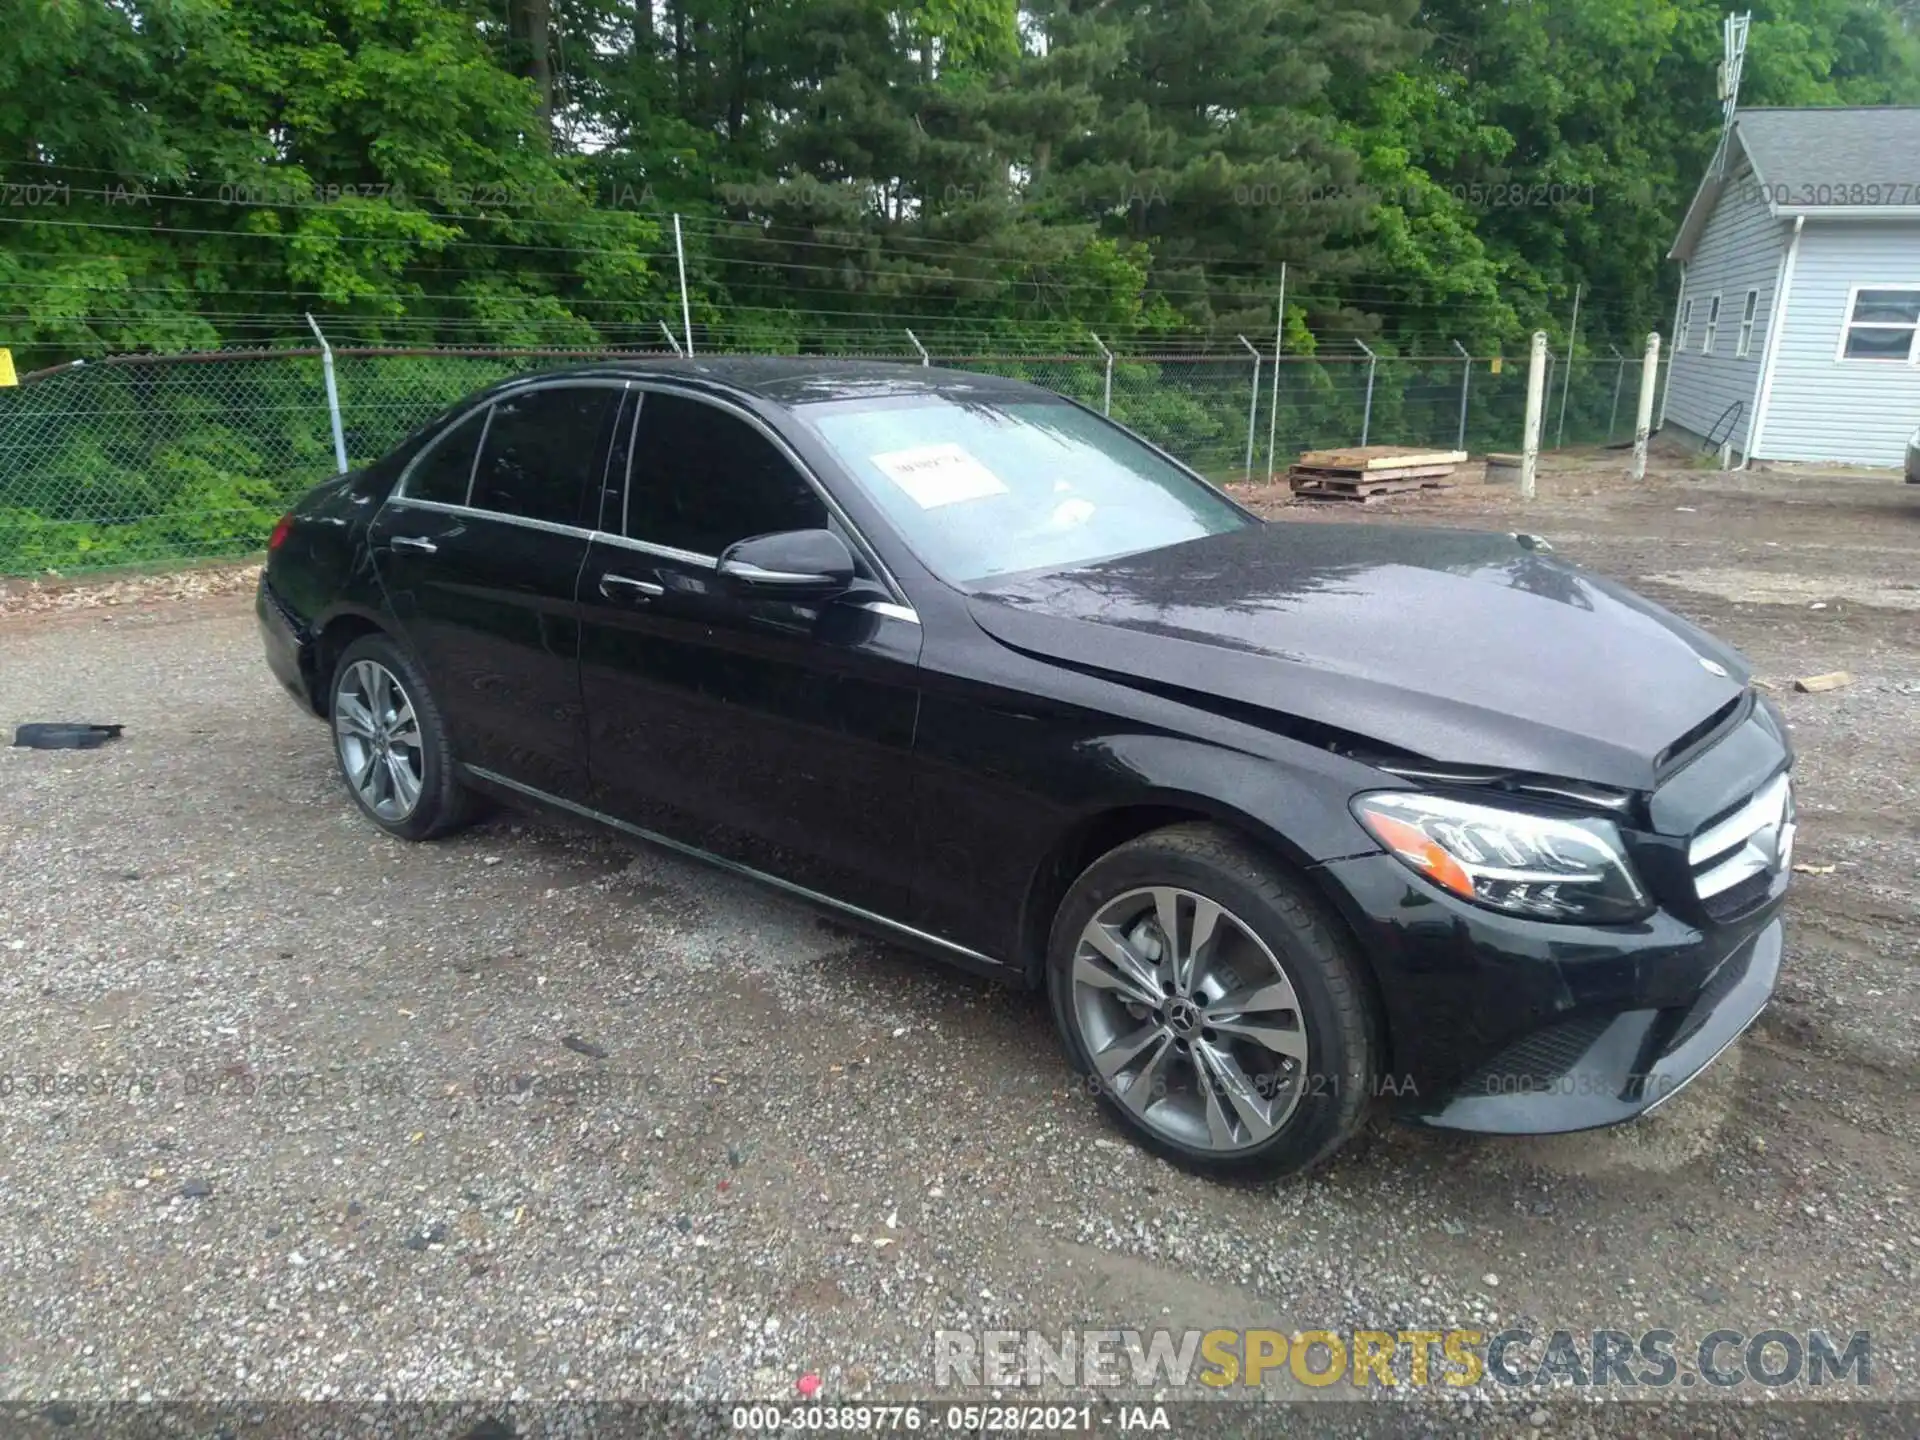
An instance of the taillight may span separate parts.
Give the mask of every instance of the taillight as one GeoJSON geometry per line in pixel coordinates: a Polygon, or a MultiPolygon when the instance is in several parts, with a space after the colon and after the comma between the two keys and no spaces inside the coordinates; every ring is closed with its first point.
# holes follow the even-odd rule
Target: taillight
{"type": "Polygon", "coordinates": [[[271,531],[267,544],[267,548],[269,552],[278,550],[289,535],[294,517],[290,512],[282,516],[271,531]]]}

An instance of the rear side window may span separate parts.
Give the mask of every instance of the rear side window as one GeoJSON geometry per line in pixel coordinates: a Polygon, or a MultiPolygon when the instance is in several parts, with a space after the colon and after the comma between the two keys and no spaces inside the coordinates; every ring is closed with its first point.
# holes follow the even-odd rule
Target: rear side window
{"type": "Polygon", "coordinates": [[[602,386],[560,386],[525,392],[495,403],[473,485],[470,504],[477,508],[550,523],[578,525],[583,495],[590,480],[597,490],[606,454],[607,434],[621,391],[602,386]]]}
{"type": "Polygon", "coordinates": [[[624,533],[630,538],[715,557],[738,540],[765,533],[826,527],[829,518],[825,504],[803,476],[768,439],[748,423],[712,405],[654,391],[644,395],[634,437],[624,533]]]}
{"type": "Polygon", "coordinates": [[[403,491],[407,497],[447,504],[465,504],[476,452],[486,413],[484,408],[472,413],[440,434],[421,455],[407,475],[403,491]]]}

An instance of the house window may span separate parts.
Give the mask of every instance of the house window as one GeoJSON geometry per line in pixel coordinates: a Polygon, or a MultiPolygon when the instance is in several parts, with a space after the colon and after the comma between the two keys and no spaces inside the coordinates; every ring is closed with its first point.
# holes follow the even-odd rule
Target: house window
{"type": "Polygon", "coordinates": [[[1736,357],[1744,357],[1750,354],[1757,313],[1758,289],[1750,289],[1746,293],[1744,306],[1736,348],[1736,357]]]}
{"type": "Polygon", "coordinates": [[[1717,293],[1710,298],[1704,329],[1701,349],[1703,354],[1713,354],[1717,333],[1721,296],[1717,293]]]}
{"type": "Polygon", "coordinates": [[[1920,334],[1920,286],[1904,287],[1855,288],[1851,296],[1848,322],[1842,337],[1839,358],[1850,359],[1911,361],[1915,358],[1916,336],[1920,334]]]}
{"type": "Polygon", "coordinates": [[[1682,301],[1674,351],[1678,353],[1685,350],[1691,326],[1692,301],[1688,298],[1682,301]]]}

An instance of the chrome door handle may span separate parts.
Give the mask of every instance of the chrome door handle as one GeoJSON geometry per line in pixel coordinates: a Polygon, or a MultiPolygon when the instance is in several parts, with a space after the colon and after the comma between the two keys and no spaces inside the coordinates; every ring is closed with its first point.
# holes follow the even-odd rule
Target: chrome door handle
{"type": "Polygon", "coordinates": [[[424,537],[412,536],[392,536],[389,543],[394,549],[402,549],[430,554],[437,553],[437,545],[432,541],[424,537]]]}
{"type": "Polygon", "coordinates": [[[603,575],[598,583],[599,592],[608,599],[622,598],[640,600],[655,598],[664,595],[664,586],[616,574],[609,573],[603,575]]]}

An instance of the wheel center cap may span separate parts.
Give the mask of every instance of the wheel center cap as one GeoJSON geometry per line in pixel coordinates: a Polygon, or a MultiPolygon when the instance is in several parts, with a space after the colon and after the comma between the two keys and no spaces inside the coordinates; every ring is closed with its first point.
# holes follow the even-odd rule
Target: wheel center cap
{"type": "Polygon", "coordinates": [[[1189,999],[1179,998],[1172,1001],[1167,1008],[1167,1024],[1178,1035],[1187,1039],[1198,1033],[1202,1027],[1202,1018],[1199,1008],[1189,999]]]}

